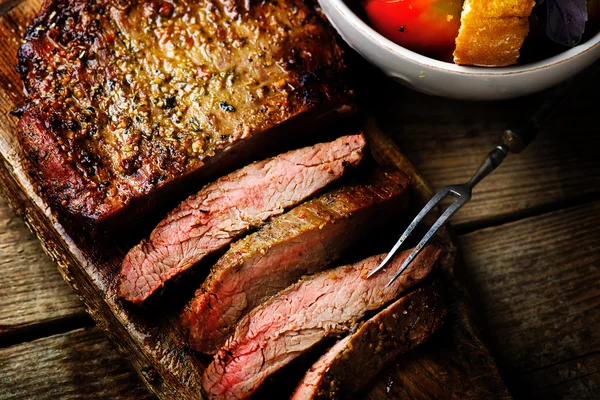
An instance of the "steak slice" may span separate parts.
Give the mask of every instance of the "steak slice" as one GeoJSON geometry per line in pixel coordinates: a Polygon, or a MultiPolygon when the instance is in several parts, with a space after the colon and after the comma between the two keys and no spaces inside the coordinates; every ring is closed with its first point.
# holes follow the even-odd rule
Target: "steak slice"
{"type": "Polygon", "coordinates": [[[427,246],[402,275],[390,287],[385,286],[410,252],[403,252],[391,262],[389,267],[370,279],[365,278],[383,259],[383,255],[371,257],[353,265],[343,266],[308,277],[281,292],[253,310],[240,320],[233,335],[219,351],[203,375],[203,388],[209,399],[244,399],[250,396],[267,377],[327,337],[346,332],[368,312],[383,307],[412,285],[426,277],[432,269],[441,251],[433,246],[427,246]]]}
{"type": "Polygon", "coordinates": [[[190,347],[205,353],[214,353],[225,341],[241,317],[271,296],[295,282],[303,275],[316,273],[324,268],[357,240],[378,225],[397,215],[402,211],[409,180],[404,174],[394,171],[376,170],[362,181],[343,186],[307,202],[276,218],[256,232],[236,242],[216,264],[211,273],[183,313],[183,325],[190,330],[190,347]]]}
{"type": "Polygon", "coordinates": [[[363,324],[357,331],[341,340],[319,359],[307,373],[297,387],[291,400],[342,399],[349,398],[368,383],[387,364],[401,354],[409,351],[429,339],[431,335],[441,328],[447,311],[440,294],[432,286],[418,289],[400,299],[363,324]]]}
{"type": "Polygon", "coordinates": [[[18,138],[45,197],[59,210],[91,222],[104,221],[136,211],[189,189],[190,185],[247,162],[270,143],[287,141],[296,136],[306,135],[327,116],[347,108],[349,93],[342,81],[344,67],[341,52],[330,29],[321,16],[301,0],[278,1],[215,0],[45,0],[20,49],[18,67],[28,95],[28,107],[19,124],[18,138]]]}
{"type": "Polygon", "coordinates": [[[224,247],[237,237],[252,228],[256,227],[272,216],[282,213],[284,209],[294,206],[341,176],[348,167],[357,165],[361,160],[366,142],[363,134],[340,137],[332,142],[320,144],[289,152],[267,160],[251,164],[208,185],[195,195],[187,199],[168,215],[152,232],[148,241],[144,241],[129,251],[122,263],[121,280],[119,295],[133,303],[141,303],[168,280],[198,263],[207,255],[224,247]]]}

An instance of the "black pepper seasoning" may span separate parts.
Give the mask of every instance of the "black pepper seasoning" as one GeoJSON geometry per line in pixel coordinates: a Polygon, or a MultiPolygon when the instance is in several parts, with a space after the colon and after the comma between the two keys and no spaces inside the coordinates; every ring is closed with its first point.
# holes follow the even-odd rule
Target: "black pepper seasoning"
{"type": "Polygon", "coordinates": [[[224,101],[221,101],[219,104],[220,108],[224,111],[229,112],[234,112],[236,111],[235,107],[231,105],[224,101]]]}
{"type": "Polygon", "coordinates": [[[168,96],[167,98],[166,96],[164,103],[163,108],[167,109],[171,109],[175,107],[176,105],[176,98],[173,96],[168,96]]]}

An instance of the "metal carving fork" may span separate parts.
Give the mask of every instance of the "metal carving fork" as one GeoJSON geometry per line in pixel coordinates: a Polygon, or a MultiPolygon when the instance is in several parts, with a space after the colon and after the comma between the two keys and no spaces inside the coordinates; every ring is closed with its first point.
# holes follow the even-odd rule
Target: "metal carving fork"
{"type": "MultiPolygon", "coordinates": [[[[501,134],[502,143],[492,150],[469,181],[463,184],[446,186],[432,198],[411,223],[380,265],[369,274],[368,278],[372,276],[385,267],[405,241],[428,213],[439,205],[446,196],[452,196],[456,199],[441,215],[410,254],[394,276],[387,285],[389,286],[395,281],[417,256],[436,233],[450,218],[471,199],[473,188],[482,180],[497,168],[507,156],[509,152],[520,153],[533,141],[541,125],[548,120],[568,96],[572,90],[585,74],[579,74],[582,75],[564,83],[555,89],[538,104],[518,120],[519,121],[501,134]]],[[[599,68],[589,68],[594,72],[599,68]]]]}

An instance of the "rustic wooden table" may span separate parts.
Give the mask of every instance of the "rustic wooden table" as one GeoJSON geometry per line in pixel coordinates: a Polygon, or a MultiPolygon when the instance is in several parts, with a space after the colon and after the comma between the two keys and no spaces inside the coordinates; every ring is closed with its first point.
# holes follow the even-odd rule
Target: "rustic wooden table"
{"type": "MultiPolygon", "coordinates": [[[[485,322],[485,335],[514,398],[600,399],[600,155],[600,126],[596,121],[600,76],[581,88],[523,155],[510,157],[503,166],[477,188],[473,201],[454,218],[453,224],[467,269],[463,272],[485,322]]],[[[73,399],[77,398],[142,399],[151,397],[130,369],[88,317],[82,304],[67,286],[33,235],[0,198],[0,399],[73,399]]],[[[387,81],[373,101],[377,106],[380,123],[412,160],[435,189],[466,180],[495,143],[499,131],[530,102],[530,98],[494,103],[468,103],[428,97],[387,81]]]]}

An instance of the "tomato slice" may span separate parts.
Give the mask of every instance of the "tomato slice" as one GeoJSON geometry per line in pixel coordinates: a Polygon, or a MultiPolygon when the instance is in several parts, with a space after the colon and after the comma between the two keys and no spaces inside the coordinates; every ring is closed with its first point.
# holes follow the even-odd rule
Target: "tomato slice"
{"type": "Polygon", "coordinates": [[[458,35],[463,0],[361,0],[370,22],[375,30],[396,43],[411,50],[429,55],[433,54],[444,56],[451,54],[455,46],[455,40],[458,35]]]}

